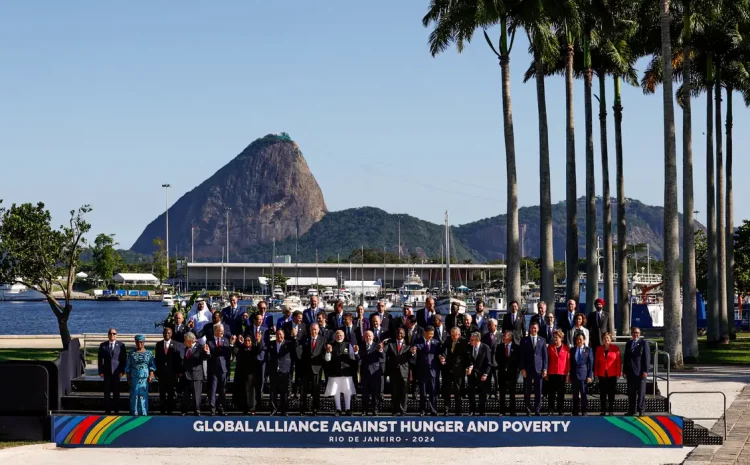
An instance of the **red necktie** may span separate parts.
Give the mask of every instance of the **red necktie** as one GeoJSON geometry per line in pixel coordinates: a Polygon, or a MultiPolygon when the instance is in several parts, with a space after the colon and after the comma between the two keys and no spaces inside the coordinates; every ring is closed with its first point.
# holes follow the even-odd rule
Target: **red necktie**
{"type": "Polygon", "coordinates": [[[491,338],[491,342],[495,343],[494,342],[494,333],[491,333],[490,336],[491,338]]]}
{"type": "Polygon", "coordinates": [[[217,341],[217,347],[221,347],[221,340],[219,339],[215,340],[217,341]]]}
{"type": "Polygon", "coordinates": [[[314,338],[312,341],[312,350],[314,351],[316,343],[316,341],[314,338]]]}
{"type": "Polygon", "coordinates": [[[397,351],[400,352],[401,350],[401,342],[399,342],[397,347],[397,351]]]}
{"type": "Polygon", "coordinates": [[[168,352],[168,347],[170,347],[166,344],[164,344],[164,354],[166,355],[168,352]]]}

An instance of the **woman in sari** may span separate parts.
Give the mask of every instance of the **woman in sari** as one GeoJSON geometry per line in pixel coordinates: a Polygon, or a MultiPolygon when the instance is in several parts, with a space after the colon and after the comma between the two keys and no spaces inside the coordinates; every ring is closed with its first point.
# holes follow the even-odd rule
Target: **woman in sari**
{"type": "Polygon", "coordinates": [[[130,353],[127,359],[125,371],[128,383],[130,395],[130,414],[136,416],[143,416],[148,415],[148,398],[149,384],[153,379],[156,367],[154,357],[151,351],[145,349],[145,338],[142,334],[135,337],[136,349],[130,353]]]}

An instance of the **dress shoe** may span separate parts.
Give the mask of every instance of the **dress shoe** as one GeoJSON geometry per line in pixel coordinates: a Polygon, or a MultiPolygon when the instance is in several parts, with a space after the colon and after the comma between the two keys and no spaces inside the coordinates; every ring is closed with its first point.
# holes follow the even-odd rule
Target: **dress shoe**
{"type": "Polygon", "coordinates": [[[610,416],[614,416],[614,412],[612,411],[610,411],[608,415],[610,416]]]}
{"type": "Polygon", "coordinates": [[[182,412],[181,415],[181,416],[185,416],[188,414],[186,412],[182,412]]]}
{"type": "Polygon", "coordinates": [[[344,414],[346,416],[352,416],[352,411],[350,410],[346,410],[344,414]]]}
{"type": "Polygon", "coordinates": [[[579,416],[579,413],[578,412],[574,412],[573,411],[572,416],[579,416]]]}
{"type": "Polygon", "coordinates": [[[438,416],[438,412],[433,410],[434,411],[430,412],[430,416],[438,416]]]}
{"type": "Polygon", "coordinates": [[[213,410],[212,410],[209,412],[209,416],[213,416],[217,413],[213,410]]]}
{"type": "Polygon", "coordinates": [[[318,412],[317,410],[313,410],[312,412],[312,416],[318,416],[318,412]]]}
{"type": "Polygon", "coordinates": [[[273,410],[270,414],[269,416],[274,416],[278,415],[278,412],[275,410],[273,410]]]}
{"type": "Polygon", "coordinates": [[[226,416],[225,412],[223,410],[219,410],[217,413],[218,416],[226,416]]]}
{"type": "Polygon", "coordinates": [[[367,414],[364,410],[361,414],[362,417],[365,417],[367,414]]]}
{"type": "Polygon", "coordinates": [[[336,410],[334,414],[335,417],[339,417],[341,413],[341,411],[340,410],[336,410]]]}
{"type": "Polygon", "coordinates": [[[444,416],[448,416],[449,415],[449,411],[447,409],[445,410],[444,410],[443,414],[444,416]]]}
{"type": "Polygon", "coordinates": [[[251,411],[250,415],[253,416],[257,415],[256,414],[256,413],[255,411],[251,411]]]}
{"type": "Polygon", "coordinates": [[[425,411],[421,411],[419,415],[421,417],[422,417],[426,416],[426,412],[425,411]]]}
{"type": "Polygon", "coordinates": [[[373,416],[377,416],[379,415],[379,411],[378,410],[374,410],[372,413],[373,416]]]}
{"type": "Polygon", "coordinates": [[[541,413],[540,412],[536,412],[535,415],[535,416],[539,417],[537,416],[541,416],[541,413]]]}
{"type": "Polygon", "coordinates": [[[398,412],[394,415],[397,416],[404,416],[404,413],[402,412],[398,412]]]}
{"type": "Polygon", "coordinates": [[[299,416],[300,414],[300,416],[304,416],[306,415],[306,411],[304,410],[300,410],[299,416]]]}
{"type": "Polygon", "coordinates": [[[280,415],[280,416],[287,417],[289,416],[287,412],[282,412],[280,415]]]}

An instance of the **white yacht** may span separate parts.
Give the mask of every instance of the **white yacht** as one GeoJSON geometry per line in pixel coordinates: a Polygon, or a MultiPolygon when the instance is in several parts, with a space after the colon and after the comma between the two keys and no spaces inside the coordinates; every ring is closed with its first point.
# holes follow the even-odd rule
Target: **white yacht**
{"type": "Polygon", "coordinates": [[[291,310],[292,313],[296,311],[303,311],[304,309],[299,295],[295,295],[290,293],[290,295],[285,298],[282,303],[282,306],[288,306],[291,310]]]}
{"type": "Polygon", "coordinates": [[[460,299],[448,297],[445,297],[437,299],[435,306],[437,313],[443,315],[447,315],[451,313],[451,306],[455,303],[459,303],[459,313],[463,314],[466,312],[467,306],[466,302],[460,299]]]}
{"type": "Polygon", "coordinates": [[[402,304],[407,303],[413,306],[423,306],[427,296],[427,291],[421,278],[413,271],[411,270],[399,290],[402,304]]]}
{"type": "Polygon", "coordinates": [[[273,289],[273,298],[279,300],[283,300],[285,296],[285,294],[281,288],[280,286],[275,286],[273,289]]]}
{"type": "Polygon", "coordinates": [[[174,297],[170,294],[163,294],[162,300],[161,302],[162,306],[166,307],[170,307],[174,306],[175,302],[175,301],[174,297]]]}
{"type": "Polygon", "coordinates": [[[0,285],[0,301],[41,301],[46,299],[44,295],[35,289],[28,289],[25,285],[18,283],[14,283],[12,284],[4,284],[0,285]]]}
{"type": "Polygon", "coordinates": [[[322,295],[323,300],[328,301],[333,300],[334,298],[334,293],[332,287],[326,287],[323,292],[322,295]]]}
{"type": "Polygon", "coordinates": [[[318,296],[318,290],[315,288],[309,288],[307,291],[307,296],[310,297],[314,296],[318,296]]]}

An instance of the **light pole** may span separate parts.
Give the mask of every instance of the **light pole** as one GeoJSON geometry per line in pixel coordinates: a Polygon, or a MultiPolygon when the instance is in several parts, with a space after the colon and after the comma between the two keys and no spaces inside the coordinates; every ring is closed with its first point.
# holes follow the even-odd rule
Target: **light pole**
{"type": "Polygon", "coordinates": [[[225,207],[226,219],[226,262],[228,265],[229,261],[229,213],[231,209],[230,207],[225,207]]]}
{"type": "Polygon", "coordinates": [[[168,189],[172,186],[165,182],[162,186],[165,190],[165,209],[166,231],[166,263],[167,279],[169,279],[169,230],[168,209],[169,211],[168,202],[168,189]]]}
{"type": "Polygon", "coordinates": [[[194,233],[195,227],[193,224],[191,227],[191,262],[194,262],[194,233]]]}

